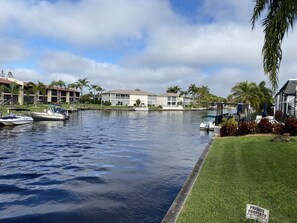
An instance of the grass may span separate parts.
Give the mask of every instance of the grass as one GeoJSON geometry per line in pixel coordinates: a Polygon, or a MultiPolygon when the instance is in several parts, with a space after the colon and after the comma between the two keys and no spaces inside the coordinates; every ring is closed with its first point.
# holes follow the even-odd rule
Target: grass
{"type": "Polygon", "coordinates": [[[205,223],[210,222],[254,222],[245,218],[246,204],[253,204],[270,210],[269,223],[277,222],[288,223],[297,221],[297,137],[291,137],[291,142],[270,142],[271,136],[248,136],[246,137],[235,137],[219,138],[215,140],[210,151],[199,176],[195,183],[189,196],[178,218],[178,223],[189,222],[201,222],[205,223]]]}

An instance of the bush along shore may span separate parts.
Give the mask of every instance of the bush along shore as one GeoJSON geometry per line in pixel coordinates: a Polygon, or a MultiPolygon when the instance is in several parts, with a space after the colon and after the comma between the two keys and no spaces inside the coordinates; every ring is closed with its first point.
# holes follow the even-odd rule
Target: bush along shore
{"type": "Polygon", "coordinates": [[[255,134],[260,133],[264,134],[269,133],[273,133],[281,135],[282,134],[288,134],[291,136],[296,136],[297,134],[297,118],[290,118],[286,119],[284,123],[276,123],[278,122],[272,123],[269,119],[265,118],[262,118],[258,123],[254,121],[250,122],[242,122],[238,123],[233,119],[235,118],[232,118],[228,120],[225,119],[221,125],[220,134],[222,137],[229,136],[240,136],[250,134],[255,134]]]}
{"type": "Polygon", "coordinates": [[[226,222],[230,223],[234,222],[254,222],[251,220],[246,220],[245,213],[247,204],[254,204],[269,210],[269,222],[274,222],[291,223],[296,222],[297,216],[297,173],[296,169],[297,165],[297,137],[291,137],[291,141],[272,141],[273,136],[269,135],[247,135],[249,136],[236,137],[216,138],[213,143],[199,175],[185,203],[177,221],[178,223],[199,222],[226,222]]]}

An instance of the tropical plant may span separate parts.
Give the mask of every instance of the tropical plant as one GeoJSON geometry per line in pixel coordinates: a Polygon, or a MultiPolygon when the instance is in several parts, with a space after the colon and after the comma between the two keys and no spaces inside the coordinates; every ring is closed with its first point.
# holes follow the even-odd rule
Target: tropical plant
{"type": "Polygon", "coordinates": [[[56,81],[52,81],[50,85],[48,86],[55,87],[66,88],[66,85],[64,81],[60,80],[56,81]]]}
{"type": "Polygon", "coordinates": [[[78,86],[81,90],[83,96],[83,91],[84,87],[88,87],[89,85],[88,86],[89,82],[87,79],[88,78],[82,78],[84,79],[79,79],[77,82],[78,86]]]}
{"type": "Polygon", "coordinates": [[[7,75],[8,78],[13,78],[13,75],[11,71],[9,71],[7,75]]]}
{"type": "Polygon", "coordinates": [[[177,85],[169,87],[168,88],[166,92],[169,93],[175,93],[176,94],[181,91],[181,88],[177,85]]]}
{"type": "Polygon", "coordinates": [[[270,120],[266,118],[262,118],[258,124],[257,127],[258,125],[258,131],[261,133],[272,133],[273,131],[273,124],[269,121],[270,120]]]}
{"type": "Polygon", "coordinates": [[[296,136],[297,134],[297,118],[288,118],[285,122],[285,124],[283,129],[283,133],[288,133],[292,136],[296,136]]]}
{"type": "Polygon", "coordinates": [[[191,95],[192,99],[196,98],[197,92],[198,94],[198,89],[196,85],[195,84],[191,84],[188,88],[188,93],[191,95]]]}
{"type": "Polygon", "coordinates": [[[44,97],[46,93],[46,87],[42,82],[38,81],[37,83],[31,82],[28,83],[27,86],[30,87],[29,90],[30,91],[34,94],[34,104],[36,107],[39,100],[39,98],[40,92],[44,97]]]}
{"type": "Polygon", "coordinates": [[[233,117],[228,119],[227,118],[223,118],[222,121],[221,125],[220,134],[222,137],[227,136],[235,136],[237,133],[238,122],[233,117]]]}
{"type": "Polygon", "coordinates": [[[264,106],[267,106],[265,107],[270,108],[273,104],[274,100],[273,102],[273,91],[269,88],[266,87],[266,85],[265,81],[261,81],[263,82],[260,82],[258,86],[259,90],[262,93],[259,96],[261,100],[260,109],[260,110],[264,110],[264,106]]]}
{"type": "Polygon", "coordinates": [[[4,91],[5,89],[3,84],[1,84],[0,87],[0,105],[4,99],[4,91]]]}
{"type": "Polygon", "coordinates": [[[292,28],[296,20],[297,14],[297,0],[255,0],[255,4],[253,14],[251,19],[252,29],[254,29],[256,21],[260,18],[263,13],[266,13],[265,17],[262,21],[262,26],[264,26],[264,31],[265,35],[264,44],[262,49],[264,73],[268,75],[274,91],[278,88],[278,74],[282,57],[282,51],[281,46],[283,38],[290,28],[292,28]]]}
{"type": "Polygon", "coordinates": [[[141,100],[138,98],[136,101],[136,107],[139,107],[140,103],[141,105],[141,100]]]}
{"type": "Polygon", "coordinates": [[[188,91],[182,91],[181,89],[179,96],[180,97],[184,97],[182,96],[187,97],[188,93],[188,91]]]}
{"type": "Polygon", "coordinates": [[[11,82],[8,87],[6,85],[4,91],[5,89],[10,93],[10,97],[12,101],[11,101],[13,104],[13,96],[19,94],[21,86],[15,82],[11,82]]]}
{"type": "Polygon", "coordinates": [[[237,133],[237,135],[242,135],[253,134],[257,133],[257,123],[253,121],[254,122],[243,122],[239,123],[237,133]]]}
{"type": "Polygon", "coordinates": [[[252,82],[249,82],[245,81],[247,82],[242,82],[236,83],[236,84],[231,90],[232,94],[229,96],[231,97],[233,102],[238,103],[247,103],[251,104],[252,107],[258,111],[260,108],[263,96],[256,83],[252,82]]]}
{"type": "Polygon", "coordinates": [[[103,90],[102,87],[101,87],[98,85],[90,85],[90,91],[93,90],[94,100],[95,103],[95,96],[97,92],[101,92],[103,90]]]}
{"type": "Polygon", "coordinates": [[[202,102],[206,102],[206,100],[210,95],[210,91],[208,86],[206,86],[202,85],[202,86],[197,88],[196,91],[197,94],[198,92],[198,99],[200,103],[202,102]]]}

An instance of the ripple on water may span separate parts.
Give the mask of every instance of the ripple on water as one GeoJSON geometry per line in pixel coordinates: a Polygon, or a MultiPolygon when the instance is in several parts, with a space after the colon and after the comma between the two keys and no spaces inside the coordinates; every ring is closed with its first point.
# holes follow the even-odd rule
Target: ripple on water
{"type": "Polygon", "coordinates": [[[66,122],[34,122],[33,125],[22,128],[0,128],[0,141],[1,145],[0,156],[0,222],[7,222],[22,223],[26,222],[43,223],[68,222],[91,223],[112,222],[155,223],[160,222],[209,140],[209,135],[200,136],[198,128],[201,114],[196,112],[150,112],[146,113],[101,111],[85,111],[76,113],[66,122]]]}

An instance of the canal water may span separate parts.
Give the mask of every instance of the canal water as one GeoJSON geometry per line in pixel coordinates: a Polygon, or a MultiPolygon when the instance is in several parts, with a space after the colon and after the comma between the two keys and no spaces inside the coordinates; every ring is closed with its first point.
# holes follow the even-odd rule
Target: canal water
{"type": "Polygon", "coordinates": [[[176,112],[172,111],[164,112],[98,111],[81,111],[71,115],[70,120],[63,122],[36,122],[26,125],[11,127],[0,127],[0,222],[45,223],[94,223],[141,222],[156,223],[161,221],[209,141],[211,135],[199,133],[199,125],[203,112],[176,112]]]}

